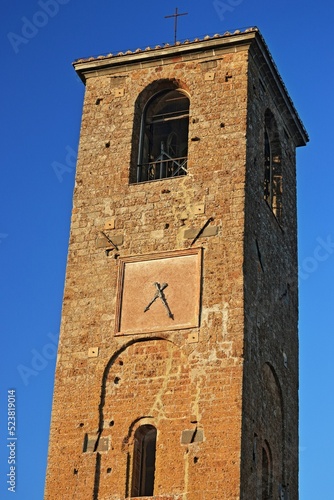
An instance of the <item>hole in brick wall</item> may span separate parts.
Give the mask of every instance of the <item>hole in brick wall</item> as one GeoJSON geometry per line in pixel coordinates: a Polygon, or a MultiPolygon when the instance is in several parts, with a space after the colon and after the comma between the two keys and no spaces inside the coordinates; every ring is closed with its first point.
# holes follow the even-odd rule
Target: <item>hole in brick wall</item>
{"type": "Polygon", "coordinates": [[[110,147],[110,141],[109,141],[105,143],[105,147],[108,148],[110,147]]]}
{"type": "Polygon", "coordinates": [[[76,469],[74,469],[73,474],[76,475],[78,474],[78,470],[76,469]]]}
{"type": "Polygon", "coordinates": [[[169,225],[167,222],[164,227],[166,229],[170,228],[169,227],[169,225]]]}
{"type": "Polygon", "coordinates": [[[254,434],[253,443],[253,462],[256,463],[257,444],[257,437],[258,437],[256,433],[254,434]]]}
{"type": "Polygon", "coordinates": [[[112,469],[113,468],[108,467],[110,468],[107,468],[107,472],[108,474],[111,473],[112,469]]]}
{"type": "Polygon", "coordinates": [[[82,427],[84,426],[84,423],[80,423],[79,426],[82,427]]]}
{"type": "Polygon", "coordinates": [[[223,122],[221,122],[220,125],[221,128],[224,128],[225,127],[225,123],[223,122]]]}
{"type": "Polygon", "coordinates": [[[198,462],[199,458],[195,456],[193,460],[194,461],[194,465],[195,464],[198,462]]]}
{"type": "Polygon", "coordinates": [[[122,366],[124,364],[122,360],[119,360],[119,365],[122,366]]]}
{"type": "Polygon", "coordinates": [[[110,428],[111,427],[114,426],[114,422],[112,419],[109,423],[110,428]]]}
{"type": "Polygon", "coordinates": [[[101,98],[97,98],[96,101],[96,103],[94,104],[99,105],[101,103],[102,99],[101,98]]]}
{"type": "Polygon", "coordinates": [[[196,136],[190,139],[192,140],[190,141],[195,142],[200,141],[200,138],[196,136]]]}
{"type": "Polygon", "coordinates": [[[115,377],[114,380],[114,384],[118,384],[120,380],[120,377],[115,377]]]}
{"type": "Polygon", "coordinates": [[[87,432],[84,437],[83,448],[83,452],[86,452],[87,451],[88,441],[88,437],[87,432]]]}

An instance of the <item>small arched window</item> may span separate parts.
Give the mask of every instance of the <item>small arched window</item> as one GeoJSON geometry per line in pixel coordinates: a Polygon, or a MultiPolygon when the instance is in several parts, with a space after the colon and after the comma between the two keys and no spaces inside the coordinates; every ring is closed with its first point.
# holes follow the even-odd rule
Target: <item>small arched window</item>
{"type": "Polygon", "coordinates": [[[187,171],[188,141],[189,113],[189,99],[185,93],[179,90],[172,90],[168,89],[160,92],[154,95],[147,103],[143,113],[141,125],[139,154],[137,174],[137,182],[142,182],[186,175],[187,171]]]}
{"type": "Polygon", "coordinates": [[[281,154],[281,148],[275,119],[271,112],[267,110],[265,117],[264,146],[264,198],[272,210],[278,221],[281,223],[282,219],[282,177],[281,154]]]}
{"type": "Polygon", "coordinates": [[[272,467],[270,451],[269,447],[266,442],[262,450],[262,497],[261,495],[262,500],[272,500],[272,467]]]}
{"type": "Polygon", "coordinates": [[[155,465],[156,445],[156,438],[157,432],[155,427],[151,425],[142,425],[136,430],[134,438],[133,467],[131,493],[131,497],[153,496],[154,488],[155,465]]]}

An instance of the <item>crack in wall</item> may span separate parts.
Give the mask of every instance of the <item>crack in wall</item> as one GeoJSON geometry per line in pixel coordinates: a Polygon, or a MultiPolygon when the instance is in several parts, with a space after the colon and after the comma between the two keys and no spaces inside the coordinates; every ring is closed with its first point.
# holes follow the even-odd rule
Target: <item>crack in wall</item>
{"type": "MultiPolygon", "coordinates": [[[[154,415],[156,413],[157,421],[165,417],[164,409],[164,405],[162,399],[163,396],[166,392],[168,385],[170,381],[170,374],[172,369],[173,361],[173,353],[174,347],[172,344],[168,344],[168,350],[169,356],[167,360],[165,374],[162,385],[158,393],[156,394],[155,399],[150,409],[150,414],[154,415]]],[[[180,366],[178,366],[177,375],[177,379],[180,374],[180,366]]]]}

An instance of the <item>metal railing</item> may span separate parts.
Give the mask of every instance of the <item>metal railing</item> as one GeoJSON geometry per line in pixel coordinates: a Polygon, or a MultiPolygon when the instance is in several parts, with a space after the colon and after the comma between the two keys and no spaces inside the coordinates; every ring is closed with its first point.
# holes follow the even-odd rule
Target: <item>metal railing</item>
{"type": "Polygon", "coordinates": [[[172,158],[164,152],[165,159],[159,158],[151,162],[139,165],[138,164],[137,178],[137,182],[143,182],[152,180],[156,180],[180,176],[187,175],[187,157],[172,158]]]}

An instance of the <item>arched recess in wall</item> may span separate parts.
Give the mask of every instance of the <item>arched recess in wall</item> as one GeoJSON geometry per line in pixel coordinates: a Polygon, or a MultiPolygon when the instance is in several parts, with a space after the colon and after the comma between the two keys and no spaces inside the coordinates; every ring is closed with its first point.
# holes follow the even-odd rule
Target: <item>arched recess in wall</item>
{"type": "MultiPolygon", "coordinates": [[[[152,481],[152,476],[168,477],[168,462],[164,459],[169,447],[173,447],[173,459],[183,467],[184,463],[182,447],[180,445],[180,432],[185,415],[189,414],[189,400],[192,388],[189,372],[183,369],[189,361],[180,347],[167,340],[156,337],[152,339],[138,339],[129,343],[117,352],[108,363],[103,379],[99,417],[99,439],[108,442],[108,450],[97,461],[95,483],[95,499],[106,491],[108,479],[108,490],[117,491],[120,476],[124,478],[124,491],[118,493],[129,497],[136,491],[149,492],[151,486],[144,486],[145,481],[152,481]],[[154,460],[154,475],[148,469],[153,466],[152,453],[154,439],[163,444],[164,456],[159,455],[158,450],[154,460]],[[147,475],[144,480],[144,472],[133,463],[146,453],[150,454],[146,469],[147,475]],[[113,470],[107,479],[101,471],[108,468],[108,464],[114,464],[113,470]],[[173,426],[169,426],[172,418],[173,426]]],[[[176,488],[171,477],[170,489],[176,488]]],[[[184,485],[179,484],[180,491],[184,485]]]]}
{"type": "Polygon", "coordinates": [[[141,92],[136,101],[133,128],[130,173],[129,179],[131,183],[135,183],[162,179],[182,176],[187,174],[188,144],[189,112],[190,101],[188,92],[183,84],[179,80],[163,79],[152,83],[141,92]]]}
{"type": "Polygon", "coordinates": [[[270,496],[266,497],[272,491],[278,491],[279,485],[282,484],[284,473],[284,422],[283,399],[282,392],[278,377],[273,366],[269,363],[265,363],[262,368],[261,420],[262,434],[261,481],[262,499],[271,498],[270,496]]]}
{"type": "Polygon", "coordinates": [[[265,113],[264,140],[264,184],[263,189],[264,199],[272,210],[279,223],[282,223],[283,208],[282,199],[283,186],[282,169],[282,155],[281,144],[279,136],[277,124],[273,114],[268,108],[265,113]]]}

